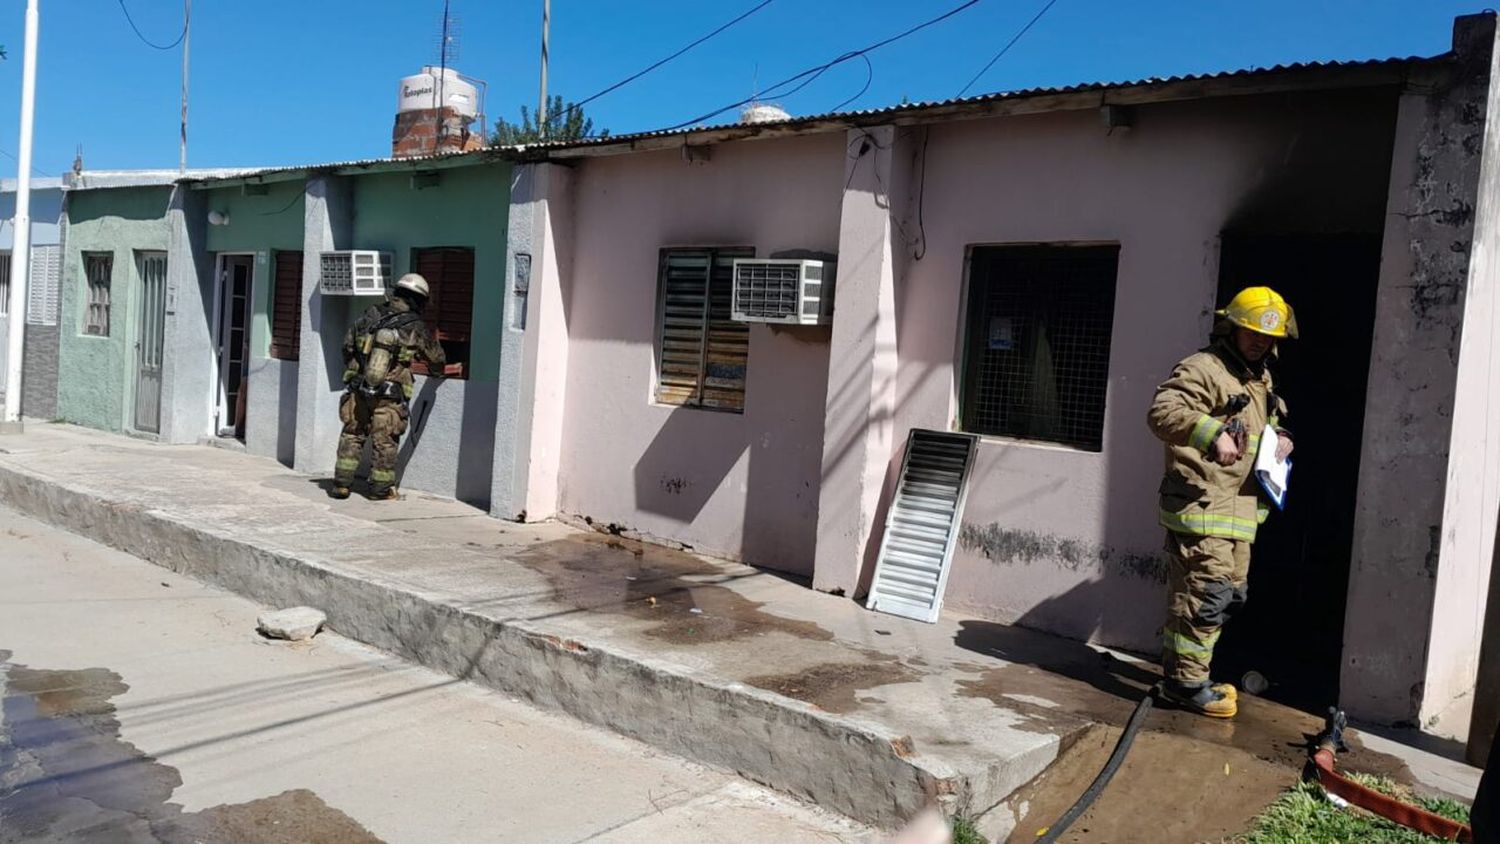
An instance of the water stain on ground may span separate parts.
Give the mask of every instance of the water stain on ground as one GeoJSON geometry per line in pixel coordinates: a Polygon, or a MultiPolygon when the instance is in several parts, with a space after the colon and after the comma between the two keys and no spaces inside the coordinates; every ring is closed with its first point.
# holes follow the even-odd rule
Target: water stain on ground
{"type": "MultiPolygon", "coordinates": [[[[1215,840],[1245,828],[1251,818],[1297,780],[1306,761],[1308,740],[1322,730],[1322,717],[1241,692],[1237,717],[1229,721],[1158,706],[1149,714],[1125,764],[1096,806],[1064,841],[1135,841],[1215,840]],[[1205,782],[1222,782],[1223,788],[1204,788],[1205,782]],[[1181,835],[1159,833],[1165,829],[1181,830],[1181,835]]],[[[1085,790],[1103,764],[1136,704],[1161,677],[1155,667],[1075,643],[986,622],[964,622],[958,641],[969,650],[1007,661],[1006,665],[969,665],[974,676],[958,682],[961,695],[990,701],[1025,716],[1018,728],[1062,735],[1066,748],[1057,762],[1010,801],[1013,810],[1028,817],[1029,832],[1012,840],[1034,840],[1035,829],[1054,821],[1085,790]]],[[[1339,755],[1339,770],[1386,775],[1400,782],[1411,782],[1411,771],[1400,759],[1364,748],[1351,730],[1350,751],[1339,755]]]]}
{"type": "MultiPolygon", "coordinates": [[[[1243,751],[1168,733],[1142,732],[1114,780],[1092,807],[1059,839],[1064,842],[1111,842],[1148,841],[1160,844],[1223,840],[1248,827],[1252,819],[1284,789],[1296,783],[1296,772],[1243,751]]],[[[1088,787],[1112,751],[1121,731],[1113,727],[1093,727],[1083,734],[1048,770],[1018,791],[1006,803],[1018,822],[1009,840],[1013,844],[1035,842],[1038,830],[1055,822],[1088,787]]]]}
{"type": "Polygon", "coordinates": [[[0,825],[0,843],[66,841],[156,844],[190,844],[194,842],[318,842],[322,844],[378,844],[379,840],[348,816],[328,806],[311,791],[297,790],[243,804],[215,806],[197,813],[184,813],[181,806],[167,801],[182,782],[179,771],[152,758],[122,739],[112,699],[128,690],[119,676],[105,669],[43,670],[9,662],[10,654],[0,650],[0,825]]]}
{"type": "Polygon", "coordinates": [[[767,675],[747,678],[747,684],[812,704],[824,710],[835,713],[846,713],[857,709],[863,701],[856,699],[857,692],[882,686],[915,681],[921,676],[906,665],[893,661],[873,661],[861,664],[847,663],[824,663],[799,672],[779,675],[767,675]]]}
{"type": "Polygon", "coordinates": [[[814,623],[785,618],[762,611],[762,605],[717,582],[738,577],[688,554],[627,539],[601,535],[583,535],[539,544],[508,558],[547,577],[557,601],[578,609],[623,615],[654,623],[646,635],[673,644],[706,644],[778,632],[806,639],[828,641],[834,636],[814,623]]]}

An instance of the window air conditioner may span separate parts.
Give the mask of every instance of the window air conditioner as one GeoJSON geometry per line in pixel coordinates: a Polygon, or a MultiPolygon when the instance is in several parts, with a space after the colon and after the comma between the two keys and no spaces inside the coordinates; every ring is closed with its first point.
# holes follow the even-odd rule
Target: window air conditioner
{"type": "Polygon", "coordinates": [[[369,250],[338,250],[321,252],[320,259],[319,288],[322,295],[344,296],[385,295],[391,280],[392,253],[369,250]]]}
{"type": "Polygon", "coordinates": [[[797,325],[820,325],[832,322],[835,262],[803,259],[735,259],[734,264],[732,318],[737,321],[797,325]]]}

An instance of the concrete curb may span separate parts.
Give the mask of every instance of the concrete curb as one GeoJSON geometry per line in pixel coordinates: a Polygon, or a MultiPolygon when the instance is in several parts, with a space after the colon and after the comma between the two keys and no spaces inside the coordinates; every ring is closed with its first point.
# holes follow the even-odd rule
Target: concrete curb
{"type": "Polygon", "coordinates": [[[1053,757],[1000,760],[990,770],[960,773],[943,763],[911,752],[907,737],[884,734],[877,726],[832,714],[792,699],[590,643],[558,637],[536,622],[498,620],[369,573],[298,558],[174,520],[166,513],[123,503],[11,466],[0,466],[0,501],[22,513],[269,606],[311,605],[324,610],[334,631],[456,678],[483,684],[696,761],[732,770],[743,776],[877,827],[892,828],[933,802],[983,811],[1045,767],[1053,757]]]}

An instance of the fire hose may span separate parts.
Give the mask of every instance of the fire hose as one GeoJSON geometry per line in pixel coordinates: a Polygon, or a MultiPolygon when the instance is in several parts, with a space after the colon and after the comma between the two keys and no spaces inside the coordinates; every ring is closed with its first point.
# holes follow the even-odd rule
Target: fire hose
{"type": "MultiPolygon", "coordinates": [[[[1469,826],[1403,802],[1348,779],[1335,770],[1336,752],[1347,750],[1343,737],[1348,718],[1340,709],[1330,708],[1324,729],[1312,743],[1305,777],[1318,783],[1330,794],[1396,823],[1438,838],[1465,843],[1475,841],[1469,826]]],[[[1126,724],[1107,762],[1087,789],[1069,809],[1037,839],[1038,844],[1052,844],[1088,809],[1107,786],[1124,762],[1139,730],[1151,710],[1156,689],[1154,687],[1137,705],[1126,724]]]]}
{"type": "Polygon", "coordinates": [[[1314,742],[1308,769],[1308,779],[1317,782],[1330,794],[1341,798],[1349,803],[1405,826],[1432,836],[1452,841],[1473,842],[1473,834],[1469,826],[1403,802],[1348,779],[1335,771],[1335,759],[1338,752],[1348,749],[1343,740],[1343,733],[1347,726],[1347,717],[1340,709],[1330,708],[1323,731],[1314,742]]]}

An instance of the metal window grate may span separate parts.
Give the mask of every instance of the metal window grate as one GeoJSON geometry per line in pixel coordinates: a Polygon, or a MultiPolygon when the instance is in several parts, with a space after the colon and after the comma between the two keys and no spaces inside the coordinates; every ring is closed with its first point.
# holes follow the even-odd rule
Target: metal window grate
{"type": "Polygon", "coordinates": [[[303,252],[287,250],[275,252],[271,322],[271,342],[269,352],[271,358],[290,361],[299,360],[300,350],[303,288],[303,252]]]}
{"type": "Polygon", "coordinates": [[[9,312],[10,279],[11,267],[11,254],[7,252],[0,252],[0,316],[7,316],[9,312]]]}
{"type": "MultiPolygon", "coordinates": [[[[470,337],[472,329],[475,276],[475,250],[470,247],[427,247],[413,250],[411,263],[414,272],[421,274],[428,281],[430,292],[425,317],[436,339],[444,346],[448,365],[461,365],[464,371],[454,377],[466,377],[470,361],[470,337]]],[[[425,372],[425,364],[419,362],[416,371],[425,372]]]]}
{"type": "Polygon", "coordinates": [[[113,256],[107,253],[85,255],[85,267],[87,283],[87,300],[84,330],[85,334],[99,336],[110,336],[110,318],[111,284],[113,256]]]}
{"type": "Polygon", "coordinates": [[[971,259],[961,427],[970,432],[1060,443],[1100,452],[1108,377],[1118,251],[1117,245],[1099,246],[1027,246],[974,248],[971,259]]]}
{"type": "Polygon", "coordinates": [[[772,319],[789,319],[798,317],[798,309],[801,266],[796,263],[764,264],[740,264],[737,281],[740,311],[748,315],[772,319]]]}
{"type": "Polygon", "coordinates": [[[749,342],[748,325],[733,320],[734,259],[754,256],[750,249],[668,249],[661,252],[659,284],[658,365],[656,396],[658,403],[743,412],[749,342]]]}

